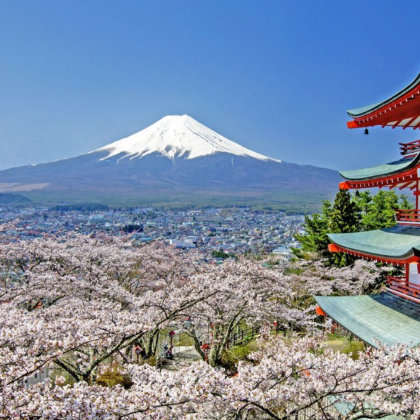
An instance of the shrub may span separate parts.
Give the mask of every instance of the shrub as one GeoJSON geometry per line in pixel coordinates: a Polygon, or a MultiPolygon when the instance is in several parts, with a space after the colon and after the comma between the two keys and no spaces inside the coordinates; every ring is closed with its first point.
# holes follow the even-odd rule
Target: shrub
{"type": "Polygon", "coordinates": [[[127,389],[131,387],[133,383],[128,376],[122,374],[119,370],[117,366],[111,366],[104,372],[97,377],[96,383],[99,385],[109,387],[113,387],[117,385],[120,385],[127,389]]]}

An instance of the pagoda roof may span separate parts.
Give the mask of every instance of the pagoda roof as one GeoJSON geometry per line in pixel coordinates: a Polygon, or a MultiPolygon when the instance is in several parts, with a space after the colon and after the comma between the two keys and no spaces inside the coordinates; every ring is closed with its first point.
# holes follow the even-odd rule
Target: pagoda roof
{"type": "Polygon", "coordinates": [[[334,252],[345,252],[354,255],[386,262],[400,264],[410,262],[416,262],[420,261],[420,228],[409,226],[401,226],[397,225],[392,227],[379,230],[349,233],[327,234],[335,246],[334,249],[330,248],[334,252]]]}
{"type": "Polygon", "coordinates": [[[419,164],[420,160],[420,154],[416,154],[418,155],[408,158],[403,158],[399,160],[377,166],[361,169],[355,170],[343,171],[339,172],[342,177],[349,180],[356,181],[369,180],[386,177],[392,175],[403,173],[410,169],[414,168],[419,164]]]}
{"type": "Polygon", "coordinates": [[[324,312],[340,325],[371,346],[376,347],[375,339],[384,344],[391,346],[399,344],[406,344],[411,347],[417,347],[420,343],[420,305],[389,293],[383,293],[376,295],[350,296],[316,296],[315,299],[324,312]]]}
{"type": "Polygon", "coordinates": [[[414,129],[420,127],[420,73],[411,83],[395,94],[388,98],[380,102],[370,105],[346,111],[354,120],[347,123],[349,128],[366,127],[380,125],[384,126],[401,127],[405,128],[410,127],[414,129]]]}
{"type": "Polygon", "coordinates": [[[347,111],[348,115],[354,118],[367,115],[378,109],[387,105],[393,102],[398,99],[402,98],[405,94],[410,92],[418,86],[420,85],[420,72],[415,79],[409,85],[405,87],[400,91],[384,101],[369,105],[353,109],[347,111]]]}

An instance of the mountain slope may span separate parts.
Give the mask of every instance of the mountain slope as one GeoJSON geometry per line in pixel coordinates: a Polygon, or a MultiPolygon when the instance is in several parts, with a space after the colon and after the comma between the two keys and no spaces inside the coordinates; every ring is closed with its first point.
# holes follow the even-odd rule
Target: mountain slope
{"type": "Polygon", "coordinates": [[[55,201],[78,201],[87,199],[105,202],[126,198],[131,202],[177,200],[196,200],[203,197],[225,197],[225,201],[231,197],[251,199],[265,198],[268,202],[271,197],[316,195],[318,200],[333,195],[339,181],[338,173],[328,169],[292,164],[267,157],[247,149],[227,139],[187,116],[168,116],[138,133],[86,154],[65,160],[0,171],[0,192],[23,191],[30,197],[36,196],[40,198],[54,197],[55,201]]]}

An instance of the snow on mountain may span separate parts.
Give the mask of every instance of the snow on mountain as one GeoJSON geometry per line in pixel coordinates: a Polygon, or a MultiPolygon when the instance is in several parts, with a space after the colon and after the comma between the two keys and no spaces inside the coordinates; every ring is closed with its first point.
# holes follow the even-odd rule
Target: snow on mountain
{"type": "Polygon", "coordinates": [[[336,171],[310,166],[283,162],[258,154],[231,141],[211,130],[188,116],[168,116],[136,134],[89,153],[58,161],[0,171],[0,193],[24,193],[47,203],[84,203],[95,202],[107,204],[148,205],[170,205],[206,203],[213,205],[217,203],[247,205],[254,201],[267,205],[274,202],[291,204],[294,198],[300,202],[329,198],[335,193],[340,177],[336,171]]]}
{"type": "Polygon", "coordinates": [[[240,156],[251,157],[263,161],[282,162],[279,160],[273,159],[247,149],[215,132],[187,115],[178,116],[178,115],[165,117],[141,131],[128,137],[115,142],[96,150],[90,153],[101,152],[108,152],[108,155],[100,160],[105,160],[111,157],[122,154],[123,155],[120,159],[129,157],[129,159],[140,158],[153,153],[157,153],[163,155],[172,160],[177,158],[192,159],[205,156],[213,155],[217,153],[227,153],[240,156]]]}

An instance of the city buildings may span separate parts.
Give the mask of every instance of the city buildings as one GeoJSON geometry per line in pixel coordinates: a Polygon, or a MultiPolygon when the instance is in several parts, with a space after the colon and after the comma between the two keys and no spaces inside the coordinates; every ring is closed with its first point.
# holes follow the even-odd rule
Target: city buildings
{"type": "Polygon", "coordinates": [[[66,211],[37,207],[21,208],[0,208],[0,223],[14,222],[9,228],[0,233],[0,237],[29,240],[50,235],[65,235],[73,232],[92,235],[104,232],[116,235],[121,235],[129,232],[135,245],[139,245],[155,240],[160,240],[186,252],[192,249],[199,250],[208,261],[221,261],[220,255],[234,255],[248,253],[274,253],[280,258],[289,259],[291,255],[291,248],[299,245],[293,236],[297,233],[302,233],[303,215],[290,215],[277,211],[256,211],[246,208],[234,208],[230,209],[214,208],[195,210],[176,210],[147,208],[92,210],[74,210],[66,211]]]}

